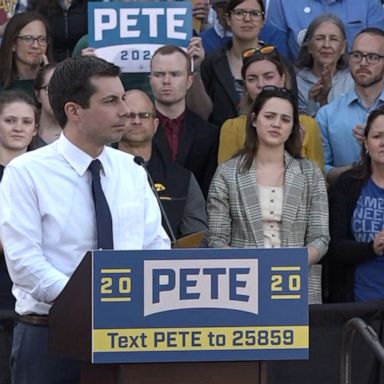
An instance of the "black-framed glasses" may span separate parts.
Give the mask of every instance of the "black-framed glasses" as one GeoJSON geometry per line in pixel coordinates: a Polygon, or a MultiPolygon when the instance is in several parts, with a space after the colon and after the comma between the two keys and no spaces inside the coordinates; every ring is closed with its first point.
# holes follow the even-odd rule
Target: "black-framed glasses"
{"type": "Polygon", "coordinates": [[[235,9],[231,11],[232,16],[237,20],[240,21],[242,20],[248,15],[251,20],[257,20],[264,15],[264,12],[260,10],[253,10],[239,9],[235,9]]]}
{"type": "Polygon", "coordinates": [[[263,57],[267,56],[273,53],[276,53],[276,47],[272,45],[268,45],[258,48],[251,48],[247,49],[242,52],[242,57],[243,61],[248,59],[249,58],[257,55],[261,55],[263,57]]]}
{"type": "Polygon", "coordinates": [[[48,44],[48,40],[47,36],[41,35],[34,37],[36,36],[30,35],[22,35],[16,37],[21,40],[26,46],[31,46],[33,45],[36,40],[40,46],[45,46],[48,44]]]}
{"type": "Polygon", "coordinates": [[[350,59],[353,63],[359,63],[365,58],[367,63],[370,64],[377,64],[384,56],[376,53],[363,53],[360,51],[353,51],[349,53],[350,59]]]}
{"type": "Polygon", "coordinates": [[[155,114],[150,112],[139,112],[137,113],[131,112],[127,114],[127,117],[131,120],[135,120],[137,116],[140,120],[145,120],[156,117],[155,116],[155,114]]]}

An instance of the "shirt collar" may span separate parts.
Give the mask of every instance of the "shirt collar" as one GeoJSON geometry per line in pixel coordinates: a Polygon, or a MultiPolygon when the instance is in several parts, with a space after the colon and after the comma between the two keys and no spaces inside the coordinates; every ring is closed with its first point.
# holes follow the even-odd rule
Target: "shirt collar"
{"type": "Polygon", "coordinates": [[[223,27],[222,25],[219,21],[217,17],[216,17],[213,23],[213,27],[217,35],[222,38],[227,37],[231,37],[233,36],[232,32],[223,27]]]}
{"type": "MultiPolygon", "coordinates": [[[[63,132],[57,141],[57,145],[58,151],[63,157],[80,176],[84,175],[93,159],[92,157],[72,143],[65,136],[63,132]]],[[[105,146],[97,159],[99,159],[102,165],[103,174],[107,174],[110,167],[110,163],[106,151],[105,146]]]]}
{"type": "Polygon", "coordinates": [[[359,98],[354,88],[353,90],[352,90],[346,94],[347,104],[350,105],[355,102],[359,100],[359,98]]]}
{"type": "MultiPolygon", "coordinates": [[[[346,94],[347,102],[348,105],[350,105],[355,102],[359,102],[360,103],[358,94],[356,92],[354,88],[353,90],[346,94]]],[[[381,103],[384,103],[384,87],[381,93],[372,108],[372,109],[376,109],[381,103]]]]}
{"type": "Polygon", "coordinates": [[[168,122],[173,120],[174,121],[179,125],[181,125],[185,117],[186,111],[185,109],[177,118],[173,119],[170,118],[164,115],[157,110],[156,111],[156,117],[158,117],[162,125],[166,124],[168,122]]]}
{"type": "Polygon", "coordinates": [[[384,89],[383,89],[378,99],[379,101],[384,102],[384,89]]]}

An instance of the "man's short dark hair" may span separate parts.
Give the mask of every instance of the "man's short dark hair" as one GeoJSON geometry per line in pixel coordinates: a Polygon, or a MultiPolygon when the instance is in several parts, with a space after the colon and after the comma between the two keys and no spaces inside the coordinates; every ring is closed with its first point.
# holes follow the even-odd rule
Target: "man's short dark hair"
{"type": "Polygon", "coordinates": [[[93,56],[79,56],[81,57],[68,58],[64,60],[57,65],[53,74],[50,80],[48,89],[49,101],[55,117],[62,128],[67,124],[67,116],[64,110],[65,103],[74,102],[78,104],[83,108],[88,108],[90,98],[96,91],[90,80],[94,77],[119,77],[121,68],[104,60],[93,56]]]}
{"type": "Polygon", "coordinates": [[[191,59],[189,55],[181,48],[177,46],[173,45],[164,45],[156,50],[153,54],[151,58],[150,65],[151,71],[152,69],[152,62],[156,55],[170,55],[176,53],[180,53],[185,58],[186,62],[186,66],[188,75],[191,75],[192,66],[191,63],[191,59]]]}

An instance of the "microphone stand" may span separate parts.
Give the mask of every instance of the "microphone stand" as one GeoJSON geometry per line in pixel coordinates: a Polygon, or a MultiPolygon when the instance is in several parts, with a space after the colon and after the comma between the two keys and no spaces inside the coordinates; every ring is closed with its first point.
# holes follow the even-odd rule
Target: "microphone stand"
{"type": "Polygon", "coordinates": [[[153,180],[147,167],[146,168],[145,160],[140,156],[135,156],[134,158],[134,162],[140,166],[142,166],[146,173],[148,178],[149,183],[158,203],[160,210],[165,222],[167,228],[171,238],[174,248],[179,248],[179,245],[175,235],[173,231],[167,215],[164,208],[160,198],[155,188],[153,180]]]}

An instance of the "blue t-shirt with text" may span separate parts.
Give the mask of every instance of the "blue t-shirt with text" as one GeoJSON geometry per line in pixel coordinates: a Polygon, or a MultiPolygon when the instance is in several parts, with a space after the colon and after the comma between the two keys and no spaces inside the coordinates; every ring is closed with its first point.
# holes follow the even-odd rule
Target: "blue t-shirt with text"
{"type": "MultiPolygon", "coordinates": [[[[375,235],[384,228],[384,189],[379,187],[370,178],[362,190],[353,213],[352,222],[352,232],[356,241],[361,242],[369,242],[373,241],[375,235]]],[[[355,282],[354,289],[355,301],[368,301],[384,299],[384,256],[379,256],[371,260],[358,264],[355,270],[355,282]]]]}

